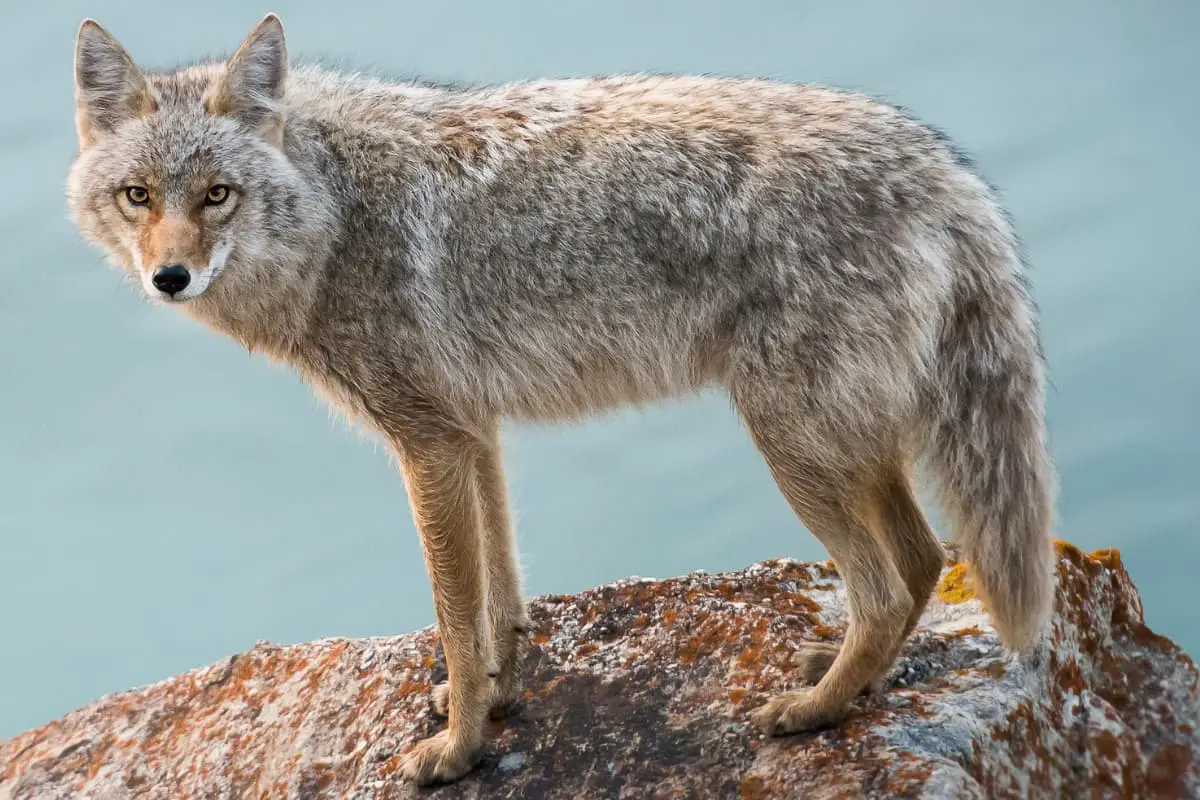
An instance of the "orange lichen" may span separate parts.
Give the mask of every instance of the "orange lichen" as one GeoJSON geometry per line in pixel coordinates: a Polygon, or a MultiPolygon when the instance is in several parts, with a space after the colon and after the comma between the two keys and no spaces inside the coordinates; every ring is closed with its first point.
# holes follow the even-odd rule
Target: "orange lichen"
{"type": "Polygon", "coordinates": [[[995,662],[982,669],[990,678],[998,679],[1004,676],[1008,670],[1007,666],[1001,662],[995,662]]]}
{"type": "Polygon", "coordinates": [[[727,625],[718,621],[709,621],[703,625],[698,633],[690,638],[680,650],[679,659],[684,665],[690,665],[700,658],[715,653],[724,644],[730,642],[731,637],[727,634],[727,625]]]}
{"type": "Polygon", "coordinates": [[[821,605],[804,594],[793,592],[781,592],[771,597],[771,607],[779,613],[801,616],[811,623],[816,624],[816,614],[821,611],[821,605]]]}
{"type": "Polygon", "coordinates": [[[959,604],[975,598],[975,593],[970,585],[968,573],[966,564],[959,563],[950,568],[939,583],[937,589],[937,596],[943,602],[949,604],[959,604]]]}
{"type": "Polygon", "coordinates": [[[110,735],[105,737],[98,743],[93,751],[87,755],[89,764],[87,774],[89,780],[94,779],[105,764],[105,757],[114,744],[115,737],[110,735]]]}
{"type": "Polygon", "coordinates": [[[1091,746],[1101,755],[1105,758],[1115,760],[1120,756],[1120,740],[1112,732],[1105,730],[1100,730],[1091,737],[1091,746]]]}
{"type": "Polygon", "coordinates": [[[1079,695],[1088,689],[1088,685],[1076,661],[1072,657],[1058,669],[1055,676],[1058,686],[1067,692],[1079,695]]]}
{"type": "Polygon", "coordinates": [[[809,631],[812,636],[818,639],[825,640],[835,639],[842,635],[842,631],[837,628],[820,624],[815,624],[810,627],[809,631]]]}
{"type": "Polygon", "coordinates": [[[321,792],[328,788],[334,782],[335,774],[333,768],[328,763],[320,762],[312,765],[309,770],[309,775],[311,778],[311,786],[321,792]]]}
{"type": "Polygon", "coordinates": [[[432,691],[432,684],[424,681],[409,681],[405,680],[392,693],[392,698],[403,698],[418,694],[425,694],[432,691]]]}
{"type": "Polygon", "coordinates": [[[821,577],[826,579],[838,577],[839,575],[836,566],[831,559],[820,562],[815,562],[811,565],[815,572],[821,577]]]}
{"type": "Polygon", "coordinates": [[[899,758],[899,763],[893,771],[893,778],[888,783],[887,789],[890,796],[919,796],[923,787],[933,771],[932,765],[926,761],[919,761],[909,754],[905,754],[899,758]]]}
{"type": "Polygon", "coordinates": [[[947,638],[956,639],[977,636],[982,636],[985,632],[977,626],[971,625],[945,634],[947,638]]]}
{"type": "Polygon", "coordinates": [[[1164,748],[1152,759],[1147,768],[1147,787],[1150,791],[1148,796],[1168,798],[1173,797],[1182,798],[1188,796],[1185,780],[1192,766],[1192,757],[1187,748],[1179,743],[1164,748]]]}
{"type": "Polygon", "coordinates": [[[1130,632],[1133,640],[1142,646],[1156,649],[1163,652],[1170,652],[1178,649],[1174,642],[1168,638],[1154,632],[1144,624],[1135,624],[1130,626],[1130,632]]]}
{"type": "Polygon", "coordinates": [[[765,781],[761,776],[755,775],[748,775],[742,779],[739,789],[740,797],[744,800],[762,800],[768,796],[765,789],[765,781]]]}
{"type": "Polygon", "coordinates": [[[403,760],[402,755],[393,755],[384,760],[379,769],[379,775],[383,778],[391,778],[399,773],[402,766],[403,760]]]}
{"type": "Polygon", "coordinates": [[[743,650],[738,654],[737,661],[738,667],[742,669],[748,669],[759,660],[762,651],[756,647],[750,647],[743,650]]]}

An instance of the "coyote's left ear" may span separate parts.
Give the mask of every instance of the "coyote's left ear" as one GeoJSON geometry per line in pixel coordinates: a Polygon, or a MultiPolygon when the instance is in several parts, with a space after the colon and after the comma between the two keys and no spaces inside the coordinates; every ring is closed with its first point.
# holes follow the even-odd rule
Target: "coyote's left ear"
{"type": "Polygon", "coordinates": [[[81,148],[88,148],[98,138],[113,131],[122,123],[137,116],[153,113],[157,106],[157,99],[147,80],[123,46],[106,30],[92,19],[85,19],[78,30],[76,43],[74,68],[77,130],[81,148]]]}
{"type": "Polygon", "coordinates": [[[260,21],[225,65],[222,73],[205,98],[206,107],[211,114],[233,117],[260,134],[277,147],[282,145],[283,123],[282,100],[288,64],[284,31],[279,17],[272,13],[267,15],[260,21]]]}

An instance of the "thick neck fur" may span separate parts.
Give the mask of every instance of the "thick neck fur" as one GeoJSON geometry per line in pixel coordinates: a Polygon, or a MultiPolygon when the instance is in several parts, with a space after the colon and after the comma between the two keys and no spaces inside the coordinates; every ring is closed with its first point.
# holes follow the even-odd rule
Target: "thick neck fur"
{"type": "MultiPolygon", "coordinates": [[[[397,294],[408,297],[414,273],[428,272],[434,266],[439,207],[487,182],[490,171],[531,139],[537,126],[554,122],[564,111],[557,102],[562,88],[548,88],[523,99],[544,111],[544,120],[534,120],[488,90],[470,91],[382,81],[305,66],[290,71],[282,101],[282,155],[301,178],[308,212],[284,219],[285,228],[303,233],[305,247],[280,250],[269,270],[261,270],[254,292],[234,281],[217,282],[207,294],[185,307],[192,316],[253,348],[293,362],[313,330],[314,313],[327,325],[331,311],[321,295],[330,282],[372,281],[361,286],[360,300],[369,305],[372,290],[386,298],[391,316],[404,317],[395,304],[397,294]]],[[[151,78],[163,94],[197,95],[212,80],[218,65],[205,65],[151,78]]]]}

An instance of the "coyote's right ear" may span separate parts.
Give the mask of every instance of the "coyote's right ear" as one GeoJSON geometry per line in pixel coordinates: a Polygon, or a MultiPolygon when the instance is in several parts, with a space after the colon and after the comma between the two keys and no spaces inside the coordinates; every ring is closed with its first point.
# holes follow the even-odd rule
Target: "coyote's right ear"
{"type": "Polygon", "coordinates": [[[74,66],[77,128],[81,149],[90,146],[98,136],[111,132],[121,123],[136,116],[153,113],[157,106],[156,96],[145,77],[124,48],[110,33],[93,20],[87,18],[81,25],[77,35],[74,66]]]}
{"type": "Polygon", "coordinates": [[[258,131],[269,141],[277,146],[282,144],[283,121],[282,100],[287,70],[287,57],[285,37],[281,21],[275,14],[267,14],[256,26],[225,65],[222,73],[204,99],[209,113],[236,118],[248,127],[258,131]]]}

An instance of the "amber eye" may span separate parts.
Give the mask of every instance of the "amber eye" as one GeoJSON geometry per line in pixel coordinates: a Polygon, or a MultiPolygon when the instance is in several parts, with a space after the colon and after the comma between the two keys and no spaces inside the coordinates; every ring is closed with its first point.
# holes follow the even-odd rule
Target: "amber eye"
{"type": "Polygon", "coordinates": [[[215,185],[208,190],[205,201],[207,205],[219,205],[225,202],[229,195],[229,187],[222,185],[215,185]]]}
{"type": "Polygon", "coordinates": [[[139,206],[144,206],[149,204],[149,193],[145,188],[137,186],[130,186],[125,191],[127,199],[132,205],[139,206]]]}

